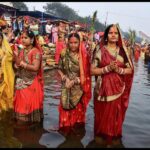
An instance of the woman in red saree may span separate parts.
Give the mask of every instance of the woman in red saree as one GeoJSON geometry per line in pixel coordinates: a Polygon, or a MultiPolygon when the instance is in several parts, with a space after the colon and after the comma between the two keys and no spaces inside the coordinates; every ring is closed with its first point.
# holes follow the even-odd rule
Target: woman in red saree
{"type": "Polygon", "coordinates": [[[22,42],[24,47],[25,48],[18,52],[14,51],[15,65],[16,70],[17,68],[16,77],[15,91],[14,102],[14,106],[15,118],[20,122],[40,122],[42,118],[43,104],[44,93],[43,88],[43,80],[42,59],[42,51],[40,47],[39,47],[37,43],[33,32],[28,30],[23,33],[22,38],[22,42]]]}
{"type": "Polygon", "coordinates": [[[140,56],[141,50],[140,45],[136,44],[134,46],[134,58],[135,62],[138,62],[140,56]]]}
{"type": "Polygon", "coordinates": [[[62,129],[68,129],[64,132],[70,132],[71,130],[70,129],[76,125],[84,125],[85,123],[85,116],[87,105],[91,97],[91,83],[90,70],[89,66],[90,64],[88,56],[86,52],[85,46],[83,42],[80,41],[80,37],[77,33],[73,33],[69,35],[68,42],[68,47],[62,51],[60,58],[59,65],[59,71],[58,71],[62,79],[62,87],[60,103],[59,108],[59,114],[60,112],[59,119],[59,129],[63,131],[65,130],[62,129]]]}
{"type": "Polygon", "coordinates": [[[56,64],[58,64],[60,57],[61,51],[66,48],[65,38],[60,36],[58,36],[58,41],[56,42],[56,46],[55,59],[56,64]]]}
{"type": "Polygon", "coordinates": [[[96,85],[94,91],[94,115],[95,113],[94,129],[95,139],[99,139],[104,144],[105,142],[107,146],[112,146],[112,144],[117,143],[122,135],[122,127],[129,101],[129,97],[131,89],[133,78],[133,73],[134,71],[132,62],[124,43],[121,37],[121,33],[118,26],[113,24],[109,26],[105,31],[103,40],[101,41],[100,48],[95,53],[93,58],[93,62],[91,66],[91,74],[97,76],[96,85]]]}

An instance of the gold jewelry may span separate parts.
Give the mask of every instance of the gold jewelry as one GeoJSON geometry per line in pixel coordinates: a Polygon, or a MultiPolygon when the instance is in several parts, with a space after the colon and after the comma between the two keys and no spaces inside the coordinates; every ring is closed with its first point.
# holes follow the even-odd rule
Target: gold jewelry
{"type": "Polygon", "coordinates": [[[118,47],[116,44],[116,48],[113,49],[107,46],[106,49],[107,47],[107,49],[110,53],[112,55],[116,58],[117,58],[118,52],[119,54],[118,47]]]}
{"type": "Polygon", "coordinates": [[[105,47],[112,52],[116,51],[118,48],[117,44],[116,47],[112,49],[111,47],[107,46],[105,47]]]}

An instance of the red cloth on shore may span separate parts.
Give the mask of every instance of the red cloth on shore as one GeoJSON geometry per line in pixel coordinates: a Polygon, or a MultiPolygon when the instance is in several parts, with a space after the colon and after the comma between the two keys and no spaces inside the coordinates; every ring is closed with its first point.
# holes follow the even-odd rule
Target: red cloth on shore
{"type": "Polygon", "coordinates": [[[56,47],[55,58],[55,62],[58,64],[60,57],[60,55],[63,49],[66,48],[65,42],[63,41],[57,41],[56,43],[56,47]]]}

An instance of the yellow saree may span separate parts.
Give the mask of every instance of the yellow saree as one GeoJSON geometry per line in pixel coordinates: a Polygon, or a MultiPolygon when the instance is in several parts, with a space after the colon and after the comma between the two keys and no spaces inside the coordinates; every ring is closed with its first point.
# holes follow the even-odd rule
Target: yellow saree
{"type": "Polygon", "coordinates": [[[14,78],[15,76],[12,65],[13,58],[13,54],[10,46],[4,35],[4,37],[2,42],[2,46],[0,48],[0,111],[5,110],[5,111],[9,109],[13,108],[13,104],[14,88],[14,78]]]}

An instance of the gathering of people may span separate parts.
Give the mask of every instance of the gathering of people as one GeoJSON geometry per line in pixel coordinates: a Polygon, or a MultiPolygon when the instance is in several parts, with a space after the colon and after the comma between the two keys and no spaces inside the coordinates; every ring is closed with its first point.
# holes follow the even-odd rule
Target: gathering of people
{"type": "Polygon", "coordinates": [[[12,18],[12,24],[8,24],[4,22],[0,26],[0,112],[13,110],[13,114],[12,116],[17,125],[24,123],[28,123],[43,122],[43,117],[44,85],[44,72],[42,60],[44,53],[44,47],[51,44],[55,45],[55,55],[54,59],[57,66],[57,70],[62,82],[60,99],[60,103],[58,108],[59,114],[59,131],[66,135],[70,133],[74,126],[84,127],[86,122],[86,114],[89,102],[93,99],[94,109],[94,135],[95,139],[104,143],[105,141],[107,147],[111,147],[112,144],[119,142],[122,135],[122,129],[129,103],[129,99],[133,81],[134,73],[134,65],[133,61],[137,61],[142,54],[144,60],[148,63],[150,59],[150,45],[145,45],[142,47],[138,42],[133,46],[130,45],[129,40],[123,37],[118,24],[114,24],[108,25],[101,36],[98,31],[93,33],[86,29],[81,27],[77,27],[64,20],[59,20],[55,21],[47,20],[44,33],[38,21],[27,17],[19,17],[16,19],[12,18]],[[95,84],[93,94],[92,91],[92,78],[94,77],[95,84]]]}

